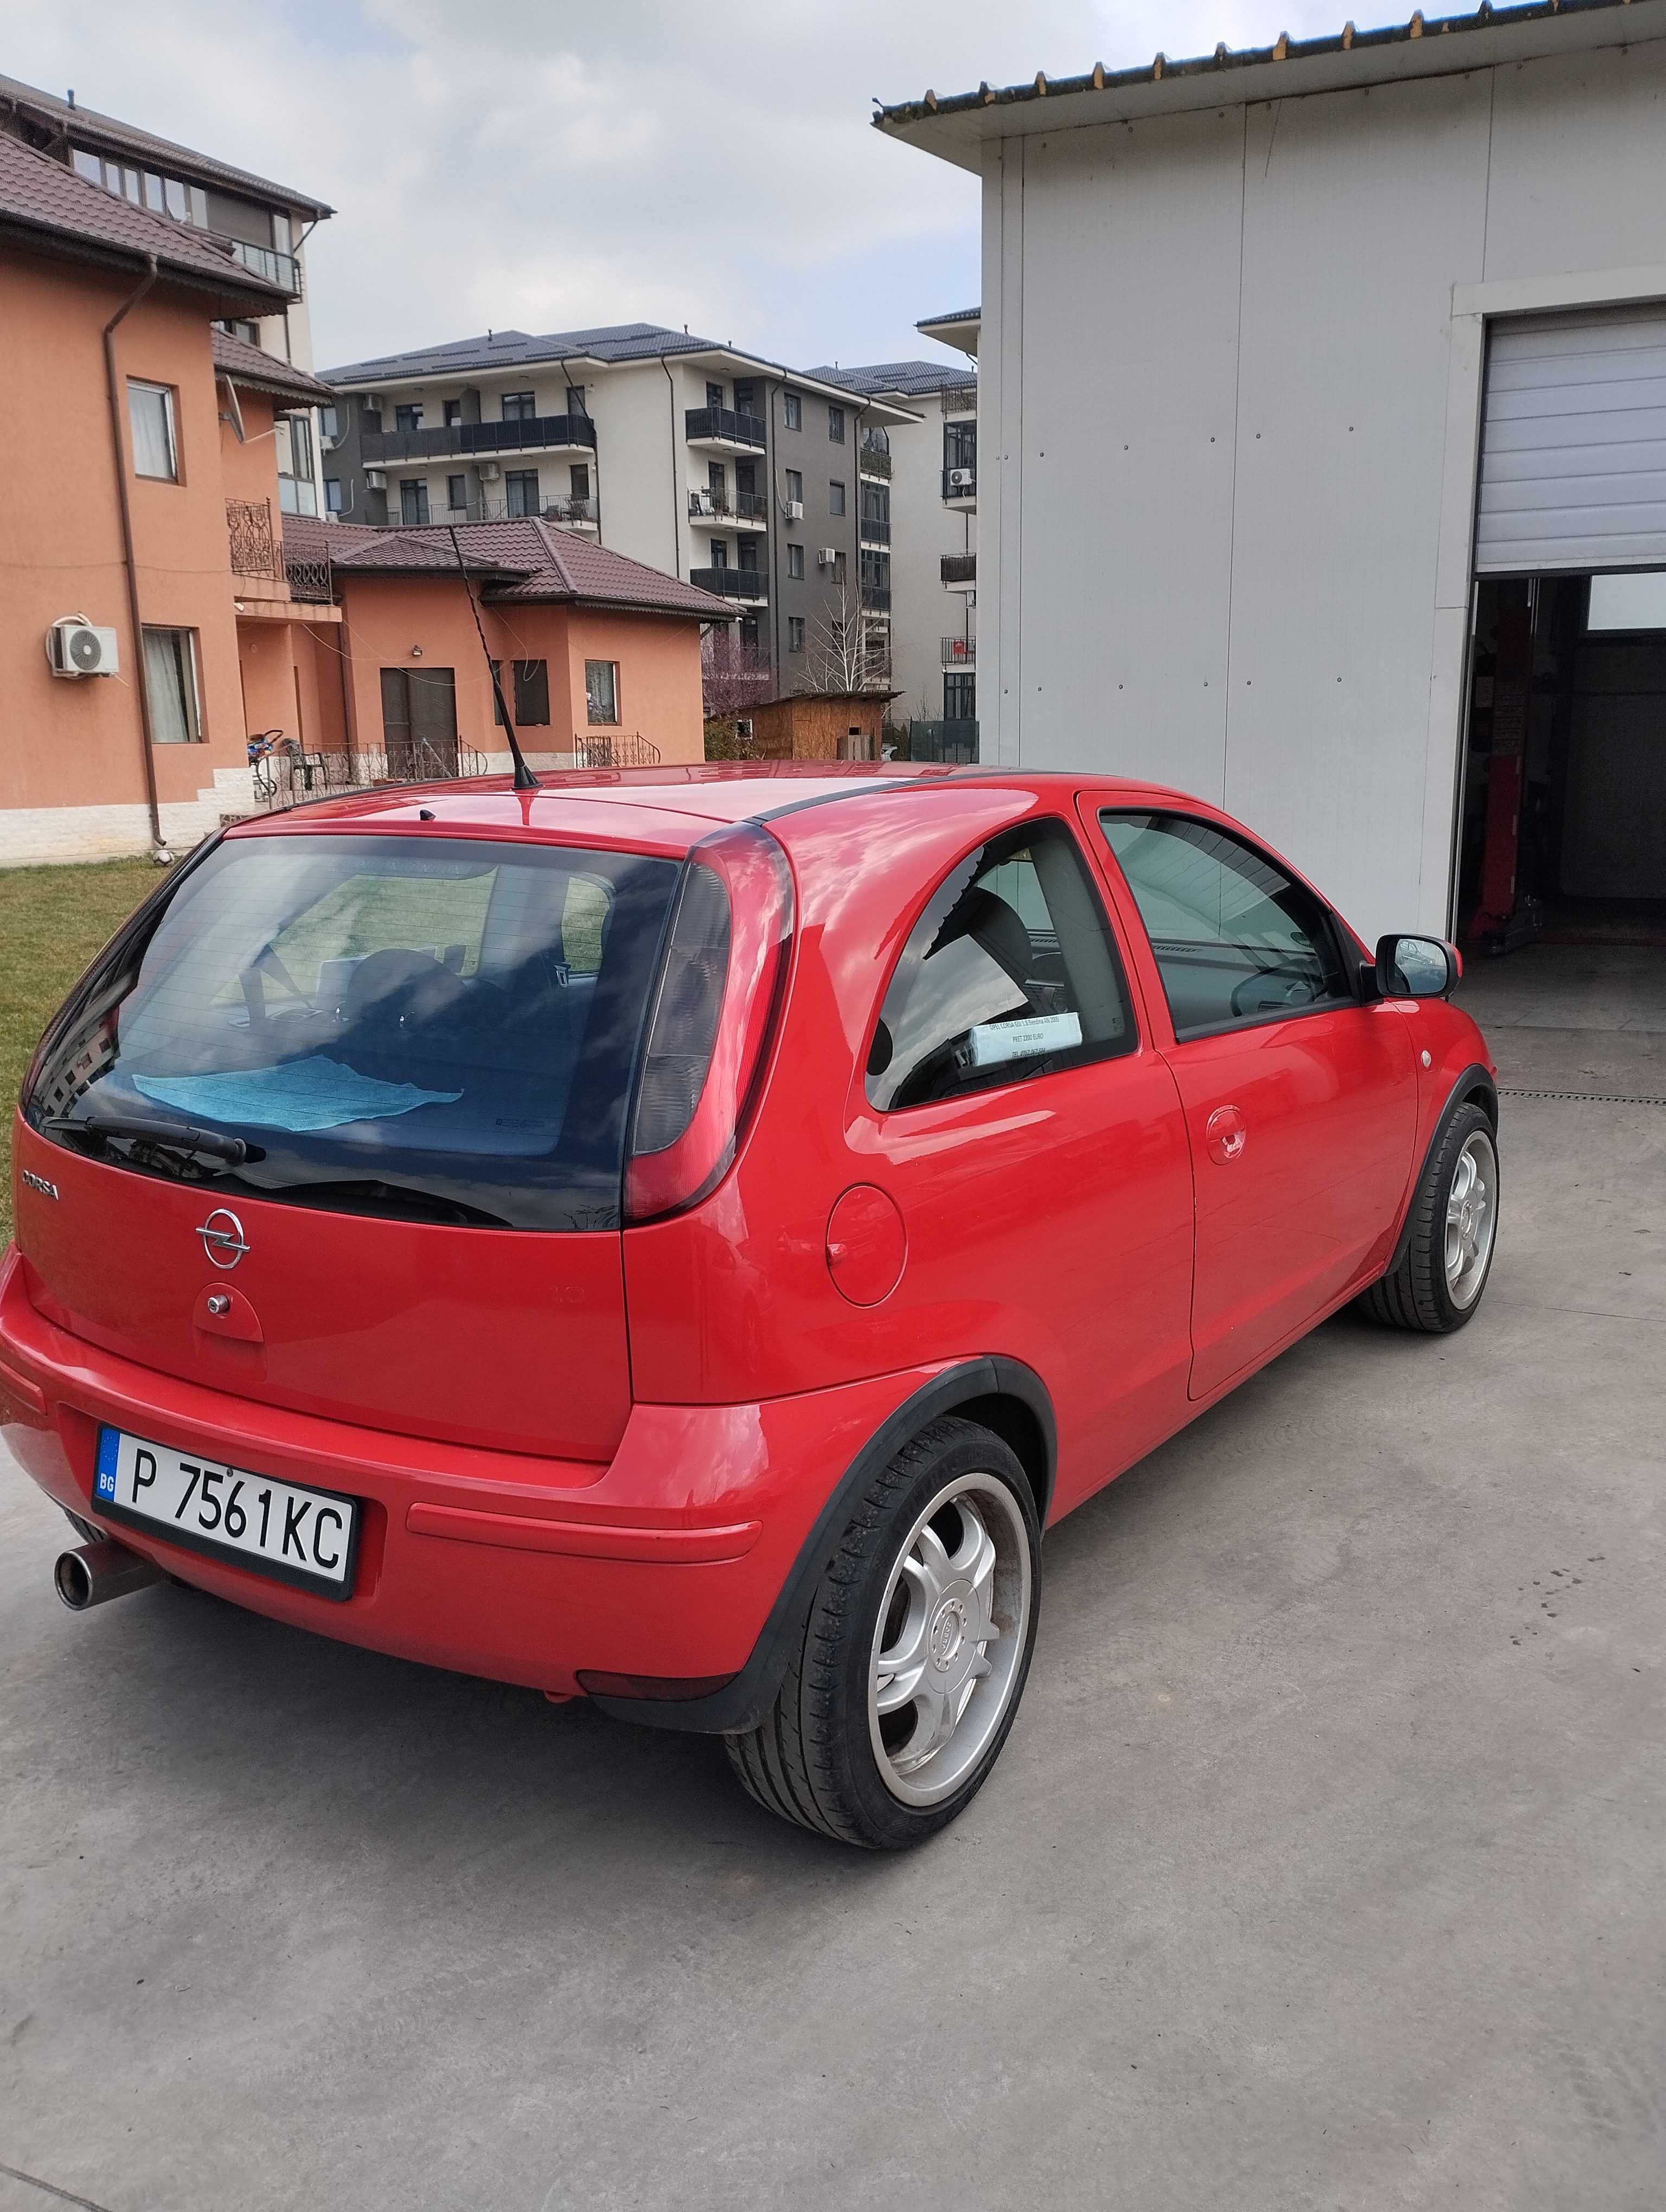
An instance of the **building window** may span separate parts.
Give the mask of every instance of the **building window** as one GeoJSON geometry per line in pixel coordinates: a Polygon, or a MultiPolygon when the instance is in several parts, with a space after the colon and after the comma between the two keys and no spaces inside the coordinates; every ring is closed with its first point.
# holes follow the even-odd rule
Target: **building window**
{"type": "Polygon", "coordinates": [[[736,380],[734,386],[734,409],[737,413],[757,416],[757,386],[752,380],[736,380]]]}
{"type": "Polygon", "coordinates": [[[173,393],[169,387],[129,380],[128,392],[135,474],[165,481],[179,481],[173,393]]]}
{"type": "Polygon", "coordinates": [[[610,660],[587,659],[585,663],[587,719],[591,726],[617,726],[619,720],[618,702],[618,665],[610,660]]]}
{"type": "Polygon", "coordinates": [[[325,509],[331,514],[340,514],[343,511],[343,489],[340,480],[325,478],[325,509]]]}
{"type": "Polygon", "coordinates": [[[787,573],[789,579],[800,580],[805,577],[805,549],[802,544],[789,543],[787,546],[787,573]]]}
{"type": "Polygon", "coordinates": [[[319,410],[319,420],[321,436],[327,444],[338,443],[340,439],[339,416],[336,405],[325,405],[319,410]]]}
{"type": "Polygon", "coordinates": [[[724,403],[724,388],[721,383],[708,380],[706,384],[706,404],[708,409],[721,410],[724,403]]]}
{"type": "Polygon", "coordinates": [[[423,425],[423,410],[422,404],[397,404],[395,409],[396,429],[403,433],[418,430],[423,425]]]}
{"type": "Polygon", "coordinates": [[[945,471],[960,469],[976,470],[976,422],[973,421],[946,422],[944,427],[944,466],[945,471]]]}
{"type": "Polygon", "coordinates": [[[535,395],[530,392],[503,395],[502,402],[502,419],[505,421],[530,421],[536,418],[535,395]]]}
{"type": "Polygon", "coordinates": [[[511,517],[536,517],[539,512],[539,477],[538,470],[507,471],[505,477],[507,513],[511,517]]]}
{"type": "Polygon", "coordinates": [[[465,474],[451,474],[447,477],[447,506],[450,510],[465,510],[467,505],[466,477],[465,474]]]}
{"type": "Polygon", "coordinates": [[[429,520],[429,488],[425,480],[403,480],[400,485],[401,522],[405,525],[426,525],[429,520]]]}
{"type": "Polygon", "coordinates": [[[547,726],[550,720],[547,661],[542,659],[526,660],[518,659],[514,664],[514,718],[518,726],[547,726]]]}
{"type": "Polygon", "coordinates": [[[761,643],[758,621],[755,615],[743,617],[739,624],[739,641],[742,650],[747,653],[757,653],[761,643]]]}
{"type": "Polygon", "coordinates": [[[583,418],[587,416],[587,388],[582,386],[569,386],[566,389],[566,412],[570,416],[583,418]]]}
{"type": "Polygon", "coordinates": [[[943,680],[944,700],[943,706],[944,718],[948,720],[976,719],[976,676],[970,672],[951,672],[945,674],[943,680]]]}
{"type": "Polygon", "coordinates": [[[842,443],[845,440],[845,410],[842,406],[830,405],[828,410],[829,437],[830,441],[842,443]]]}
{"type": "Polygon", "coordinates": [[[801,471],[789,469],[786,472],[786,495],[788,501],[803,504],[803,479],[801,471]]]}
{"type": "Polygon", "coordinates": [[[800,653],[805,651],[806,618],[797,616],[788,616],[787,623],[788,652],[800,653]]]}
{"type": "Polygon", "coordinates": [[[784,425],[786,428],[797,431],[802,428],[802,401],[800,393],[789,391],[783,395],[784,425]]]}
{"type": "Polygon", "coordinates": [[[143,633],[145,682],[153,743],[192,743],[200,741],[201,732],[194,632],[187,629],[145,627],[143,633]]]}
{"type": "Polygon", "coordinates": [[[288,514],[316,514],[317,504],[311,419],[306,416],[279,416],[273,426],[282,512],[288,514]]]}
{"type": "Polygon", "coordinates": [[[590,469],[587,464],[569,465],[569,486],[571,497],[576,501],[588,501],[591,496],[591,485],[590,469]]]}
{"type": "Polygon", "coordinates": [[[443,404],[443,421],[446,427],[459,426],[463,420],[461,399],[447,399],[443,404]]]}
{"type": "Polygon", "coordinates": [[[888,552],[863,549],[860,555],[859,570],[860,583],[865,590],[889,592],[891,585],[891,557],[888,552]]]}
{"type": "Polygon", "coordinates": [[[251,344],[259,345],[259,327],[257,321],[228,318],[220,319],[216,326],[228,334],[251,344]]]}
{"type": "Polygon", "coordinates": [[[860,487],[860,512],[863,520],[888,525],[890,520],[890,489],[888,485],[865,481],[860,487]]]}
{"type": "Polygon", "coordinates": [[[842,481],[830,479],[829,488],[829,512],[830,515],[842,516],[846,513],[846,487],[842,481]]]}

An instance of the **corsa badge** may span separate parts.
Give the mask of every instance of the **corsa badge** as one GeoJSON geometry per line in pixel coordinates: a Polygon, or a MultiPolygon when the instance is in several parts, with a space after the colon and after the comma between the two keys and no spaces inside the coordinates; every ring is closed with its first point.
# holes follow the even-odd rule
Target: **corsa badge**
{"type": "Polygon", "coordinates": [[[20,1170],[22,1183],[27,1188],[54,1201],[59,1199],[59,1192],[54,1182],[26,1168],[20,1170]]]}

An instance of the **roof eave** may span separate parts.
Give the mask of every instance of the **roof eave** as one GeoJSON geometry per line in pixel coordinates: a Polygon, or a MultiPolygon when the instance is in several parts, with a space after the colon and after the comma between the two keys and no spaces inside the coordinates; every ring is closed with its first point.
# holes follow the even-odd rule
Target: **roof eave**
{"type": "Polygon", "coordinates": [[[875,129],[978,173],[985,140],[1343,90],[1450,74],[1666,37],[1666,0],[1531,0],[1526,6],[1426,20],[1420,12],[1402,25],[1302,41],[1281,38],[1276,46],[1232,52],[1221,45],[1213,55],[1172,63],[1162,55],[1135,69],[1049,81],[1043,72],[1029,83],[882,106],[872,119],[875,129]]]}
{"type": "MultiPolygon", "coordinates": [[[[128,272],[143,271],[149,264],[145,250],[96,239],[46,222],[37,222],[13,210],[0,210],[0,234],[40,251],[128,272]]],[[[254,277],[234,277],[229,263],[226,278],[156,255],[160,280],[206,294],[227,316],[253,311],[258,316],[270,315],[289,303],[289,295],[254,277]]]]}
{"type": "Polygon", "coordinates": [[[238,186],[262,194],[273,203],[323,221],[337,211],[314,197],[212,160],[172,141],[137,139],[122,127],[118,118],[105,118],[93,112],[76,110],[73,118],[17,95],[6,94],[5,104],[35,125],[68,143],[72,134],[91,149],[121,157],[125,165],[139,167],[153,165],[165,159],[187,179],[217,191],[238,186]]]}

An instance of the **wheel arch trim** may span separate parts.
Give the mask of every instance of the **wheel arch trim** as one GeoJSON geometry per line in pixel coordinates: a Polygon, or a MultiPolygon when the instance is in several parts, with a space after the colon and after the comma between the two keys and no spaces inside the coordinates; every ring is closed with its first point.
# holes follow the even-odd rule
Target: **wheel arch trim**
{"type": "Polygon", "coordinates": [[[1392,1275],[1403,1261],[1412,1237],[1417,1194],[1432,1157],[1457,1112],[1467,1103],[1481,1103],[1492,1124],[1495,1138],[1499,1120],[1495,1073],[1482,1063],[1472,1062],[1459,1073],[1450,1088],[1432,1129],[1408,1193],[1403,1220],[1392,1253],[1382,1274],[1392,1275]]]}
{"type": "Polygon", "coordinates": [[[739,1734],[757,1729],[773,1704],[818,1583],[850,1517],[856,1495],[898,1451],[932,1421],[996,1401],[1015,1407],[1017,1423],[1029,1422],[1028,1453],[1004,1434],[1035,1486],[1038,1519],[1044,1528],[1052,1497],[1057,1456],[1056,1426],[1050,1397],[1040,1376],[1021,1362],[998,1355],[983,1355],[949,1366],[910,1394],[869,1437],[827,1498],[781,1588],[745,1668],[721,1689],[698,1699],[678,1700],[594,1696],[592,1702],[614,1717],[695,1734],[739,1734]]]}

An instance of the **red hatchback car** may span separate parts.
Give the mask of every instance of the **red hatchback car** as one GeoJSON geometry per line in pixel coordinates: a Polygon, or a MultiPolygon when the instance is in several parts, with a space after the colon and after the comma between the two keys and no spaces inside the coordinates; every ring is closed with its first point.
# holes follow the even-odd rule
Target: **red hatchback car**
{"type": "Polygon", "coordinates": [[[1498,1189],[1494,1069],[1475,1025],[1447,1002],[1458,958],[1437,939],[1385,938],[1373,957],[1312,887],[1219,811],[1171,791],[1072,775],[768,767],[571,775],[536,791],[457,783],[331,801],[231,830],[181,866],[100,954],[51,1026],[28,1074],[15,1134],[17,1243],[0,1267],[0,1405],[10,1447],[85,1539],[58,1562],[59,1592],[81,1606],[167,1574],[300,1627],[725,1739],[736,1773],[772,1812],[853,1844],[894,1847],[941,1828],[985,1780],[1014,1717],[1037,1635],[1043,1530],[1351,1297],[1392,1325],[1445,1333],[1475,1312],[1493,1254],[1498,1189]]]}

